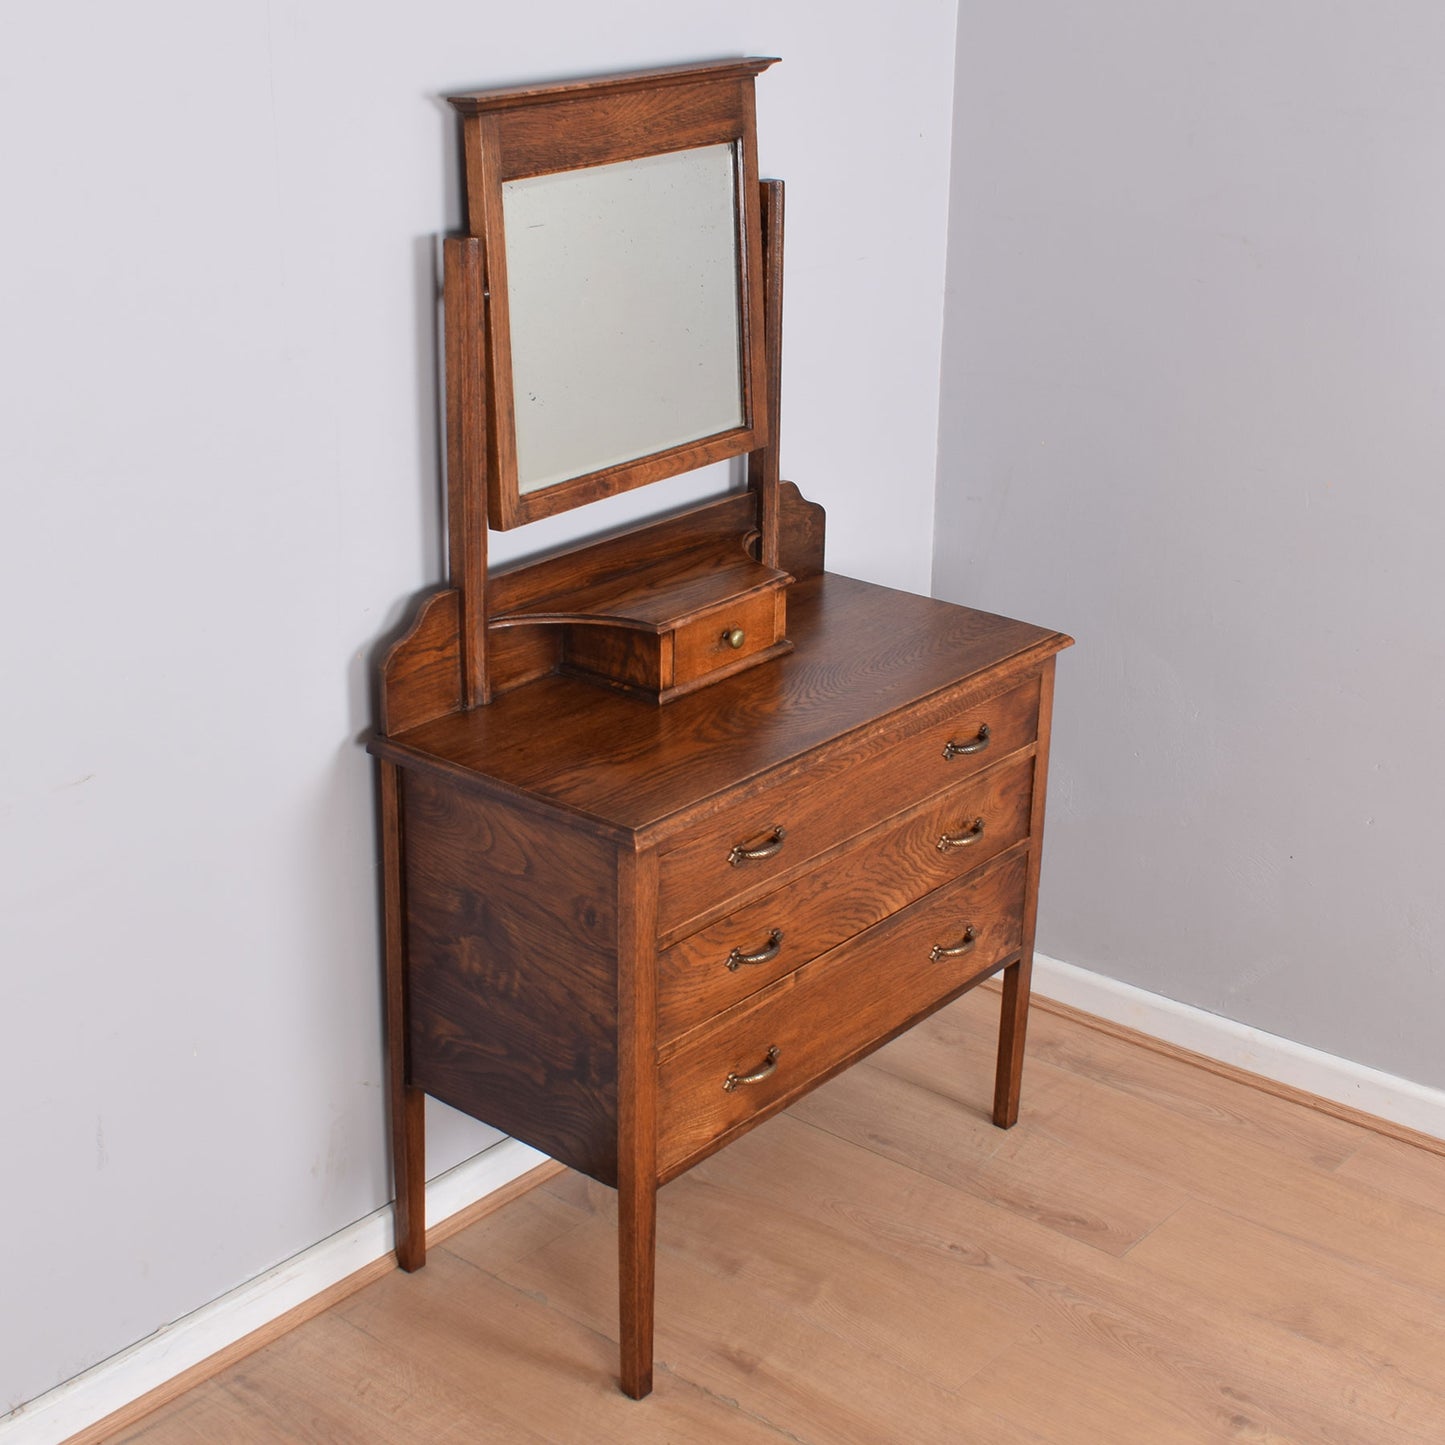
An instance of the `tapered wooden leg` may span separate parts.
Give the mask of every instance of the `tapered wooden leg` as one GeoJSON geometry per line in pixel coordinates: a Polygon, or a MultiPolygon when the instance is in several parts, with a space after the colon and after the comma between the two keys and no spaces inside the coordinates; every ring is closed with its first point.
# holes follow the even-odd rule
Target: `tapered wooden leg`
{"type": "Polygon", "coordinates": [[[1055,669],[1054,659],[1050,658],[1041,670],[1033,794],[1030,821],[1030,847],[1020,960],[1004,969],[993,1122],[1000,1128],[1011,1128],[1018,1120],[1029,1005],[1044,822],[1055,669]]]}
{"type": "Polygon", "coordinates": [[[399,1265],[410,1272],[425,1264],[425,1180],[424,1093],[406,1083],[406,967],[404,945],[401,848],[400,773],[393,763],[380,763],[380,802],[382,842],[388,1096],[395,1194],[395,1247],[399,1265]]]}
{"type": "Polygon", "coordinates": [[[622,1391],[635,1400],[647,1396],[652,1388],[657,1173],[656,950],[657,854],[651,851],[638,854],[623,851],[618,859],[619,1017],[618,1100],[618,1216],[620,1379],[622,1391]]]}
{"type": "Polygon", "coordinates": [[[620,1301],[620,1374],[622,1391],[633,1399],[641,1399],[652,1391],[654,1321],[653,1316],[656,1225],[656,1186],[653,1180],[639,1179],[630,1183],[623,1181],[619,1194],[618,1238],[620,1301]]]}
{"type": "Polygon", "coordinates": [[[1011,1128],[1018,1120],[1022,1074],[1030,993],[1031,952],[1019,961],[1007,967],[1003,973],[1002,1001],[993,1121],[999,1128],[1011,1128]]]}
{"type": "Polygon", "coordinates": [[[392,1142],[395,1183],[395,1251],[402,1270],[413,1271],[423,1266],[426,1260],[424,1138],[424,1091],[404,1085],[399,1091],[393,1090],[392,1142]]]}

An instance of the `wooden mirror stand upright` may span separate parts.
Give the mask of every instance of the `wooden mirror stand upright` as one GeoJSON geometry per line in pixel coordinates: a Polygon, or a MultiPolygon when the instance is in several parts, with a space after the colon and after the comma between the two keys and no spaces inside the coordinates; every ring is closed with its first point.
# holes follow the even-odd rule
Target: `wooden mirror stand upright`
{"type": "MultiPolygon", "coordinates": [[[[425,1262],[423,1100],[429,1093],[618,1190],[620,1384],[635,1399],[651,1390],[656,1206],[659,1187],[984,979],[1004,975],[994,1121],[1007,1128],[1017,1119],[1034,932],[1055,654],[1070,640],[1049,630],[824,572],[822,512],[778,476],[782,186],[761,181],[758,283],[767,346],[746,429],[749,490],[537,562],[487,573],[488,375],[486,250],[475,235],[446,242],[450,586],[432,593],[382,664],[380,727],[368,747],[380,758],[388,1044],[398,1260],[408,1270],[425,1262]]],[[[614,155],[628,117],[667,111],[684,131],[699,105],[714,119],[720,94],[750,119],[752,78],[766,62],[729,62],[517,92],[619,128],[599,151],[614,155]]],[[[475,116],[494,115],[485,97],[468,97],[475,116]]]]}

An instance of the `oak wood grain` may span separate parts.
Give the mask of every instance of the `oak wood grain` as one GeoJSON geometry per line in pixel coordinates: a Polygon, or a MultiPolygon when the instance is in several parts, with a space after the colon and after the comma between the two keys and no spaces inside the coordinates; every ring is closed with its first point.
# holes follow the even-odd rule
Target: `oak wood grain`
{"type": "Polygon", "coordinates": [[[464,702],[469,708],[487,702],[490,695],[486,654],[487,634],[487,392],[484,354],[486,283],[481,243],[474,237],[449,237],[444,243],[444,307],[449,566],[451,583],[461,594],[460,636],[464,702]]]}
{"type": "Polygon", "coordinates": [[[748,484],[758,499],[759,535],[759,560],[768,567],[779,566],[780,530],[780,463],[784,220],[784,183],[778,179],[760,182],[760,203],[764,304],[764,337],[767,438],[764,446],[748,455],[748,484]]]}
{"type": "Polygon", "coordinates": [[[497,698],[487,707],[436,719],[401,736],[375,740],[372,750],[417,769],[445,763],[622,828],[638,830],[687,827],[730,791],[773,768],[805,766],[807,754],[856,732],[849,744],[880,750],[916,730],[929,705],[938,708],[940,725],[969,700],[969,677],[989,697],[1022,682],[1069,640],[1056,632],[829,574],[791,589],[788,628],[795,652],[661,708],[645,711],[637,701],[566,677],[548,677],[497,698]]]}
{"type": "Polygon", "coordinates": [[[778,655],[789,646],[783,640],[788,575],[759,566],[744,551],[735,537],[719,552],[692,549],[647,565],[637,564],[622,578],[580,584],[576,590],[537,600],[530,610],[497,618],[494,625],[498,630],[556,625],[562,632],[560,667],[603,683],[636,691],[657,703],[778,655]],[[735,647],[724,635],[739,629],[744,640],[735,647]]]}
{"type": "Polygon", "coordinates": [[[411,1272],[426,1262],[424,1094],[410,1081],[407,1056],[409,1001],[409,971],[407,963],[401,792],[403,784],[399,769],[383,760],[379,765],[384,930],[383,949],[384,959],[388,1094],[392,1173],[395,1185],[395,1250],[400,1267],[411,1272]]]}
{"type": "Polygon", "coordinates": [[[405,797],[409,1078],[414,1085],[611,1184],[617,1178],[617,938],[616,861],[610,849],[571,829],[472,797],[420,775],[408,779],[405,797]],[[560,967],[542,968],[537,960],[562,960],[560,967]]]}
{"type": "Polygon", "coordinates": [[[618,1167],[618,1249],[620,1372],[623,1393],[637,1400],[653,1390],[654,1298],[656,1236],[658,1079],[655,1064],[656,974],[654,963],[657,855],[622,853],[618,862],[619,954],[618,968],[619,1134],[618,1167]]]}
{"type": "Polygon", "coordinates": [[[654,558],[633,551],[622,575],[601,575],[533,598],[527,607],[495,616],[494,627],[543,621],[615,622],[638,630],[659,632],[685,626],[690,620],[732,603],[743,605],[763,594],[770,595],[792,579],[787,574],[758,564],[746,553],[741,538],[731,537],[718,546],[694,546],[654,558]]]}
{"type": "Polygon", "coordinates": [[[997,967],[1020,946],[1027,850],[1021,848],[934,892],[775,983],[690,1034],[660,1062],[659,1170],[667,1178],[705,1151],[770,1116],[810,1088],[997,967]],[[756,1081],[729,1089],[724,1081],[757,1070],[771,1056],[774,1067],[756,1081]],[[936,950],[957,945],[968,939],[957,955],[944,956],[936,950]]]}
{"type": "Polygon", "coordinates": [[[552,611],[564,600],[569,606],[583,588],[625,593],[628,580],[638,568],[650,572],[667,559],[677,559],[679,567],[691,566],[695,555],[718,563],[731,551],[744,558],[741,538],[756,525],[756,499],[748,493],[736,493],[585,543],[570,545],[527,561],[500,565],[491,573],[492,611],[495,620],[552,611]]]}
{"type": "Polygon", "coordinates": [[[515,84],[449,96],[447,101],[463,115],[475,114],[491,109],[513,109],[532,104],[548,104],[565,95],[621,94],[637,90],[654,91],[669,85],[687,86],[702,80],[743,79],[754,76],[778,62],[778,57],[750,57],[689,62],[557,82],[515,84]]]}
{"type": "MultiPolygon", "coordinates": [[[[689,572],[705,577],[710,568],[737,569],[730,587],[756,587],[761,571],[748,555],[743,543],[756,529],[756,497],[740,492],[625,531],[493,570],[488,583],[491,630],[487,651],[491,691],[506,692],[559,669],[567,632],[551,620],[586,614],[587,607],[621,618],[634,604],[627,597],[643,577],[670,577],[689,572]]],[[[685,615],[689,598],[668,604],[673,616],[685,615]]],[[[809,504],[802,503],[798,515],[807,517],[809,504]]],[[[765,573],[770,585],[782,574],[765,573]]],[[[710,600],[719,600],[716,583],[710,600]]]]}
{"type": "Polygon", "coordinates": [[[656,89],[562,86],[551,98],[532,93],[525,105],[492,104],[486,111],[499,121],[499,170],[504,181],[577,168],[610,164],[675,150],[682,150],[741,140],[755,72],[752,68],[712,76],[703,74],[656,89]]]}
{"type": "Polygon", "coordinates": [[[779,485],[779,550],[777,564],[799,581],[821,576],[824,571],[826,516],[824,508],[804,498],[795,483],[784,481],[779,485]]]}
{"type": "Polygon", "coordinates": [[[461,708],[463,696],[460,639],[460,593],[451,589],[440,589],[428,595],[419,606],[409,630],[388,651],[381,664],[379,735],[405,732],[461,708]]]}
{"type": "Polygon", "coordinates": [[[1020,958],[1004,971],[1001,1020],[993,1116],[996,1126],[1010,1129],[1017,1120],[1020,1103],[1038,903],[1038,894],[1043,838],[1055,665],[1052,657],[1041,668],[1037,708],[1036,764],[1030,825],[1031,846],[1023,918],[1023,937],[1020,958]]]}
{"type": "Polygon", "coordinates": [[[826,748],[818,748],[792,766],[771,770],[663,846],[658,925],[670,937],[693,926],[727,900],[737,903],[786,883],[821,853],[924,799],[955,786],[994,760],[1033,746],[1039,705],[1036,679],[996,696],[977,698],[975,679],[913,711],[892,729],[869,728],[826,748]],[[777,849],[769,857],[735,860],[737,848],[750,850],[782,829],[777,849]],[[986,751],[946,757],[945,745],[956,739],[976,747],[987,729],[986,751]]]}
{"type": "Polygon", "coordinates": [[[990,769],[822,855],[815,866],[778,889],[687,936],[658,956],[658,1024],[660,1038],[668,1041],[939,886],[962,875],[1028,836],[1033,761],[1028,755],[990,769]],[[968,833],[979,816],[987,825],[978,841],[963,848],[940,850],[939,839],[968,833]],[[757,963],[729,963],[732,956],[767,952],[772,935],[778,935],[774,956],[757,963]]]}
{"type": "Polygon", "coordinates": [[[680,685],[693,682],[772,649],[782,639],[786,593],[780,585],[750,595],[734,597],[678,627],[675,637],[673,684],[680,685]],[[730,637],[735,630],[743,634],[741,643],[730,637]]]}

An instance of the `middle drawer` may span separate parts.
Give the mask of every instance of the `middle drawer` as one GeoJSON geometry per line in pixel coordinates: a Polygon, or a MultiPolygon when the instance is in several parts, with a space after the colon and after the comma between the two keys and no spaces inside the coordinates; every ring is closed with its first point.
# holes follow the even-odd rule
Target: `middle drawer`
{"type": "Polygon", "coordinates": [[[665,1043],[941,885],[965,873],[1027,836],[1032,798],[1033,758],[1027,755],[1012,764],[985,772],[873,829],[792,882],[678,942],[658,955],[658,1042],[665,1043]]]}

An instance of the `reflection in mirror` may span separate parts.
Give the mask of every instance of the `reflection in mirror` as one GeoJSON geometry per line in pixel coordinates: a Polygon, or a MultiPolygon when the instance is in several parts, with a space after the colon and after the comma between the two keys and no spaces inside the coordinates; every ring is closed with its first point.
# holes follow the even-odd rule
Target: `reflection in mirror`
{"type": "Polygon", "coordinates": [[[502,190],[519,492],[531,493],[577,476],[741,426],[744,422],[741,373],[736,146],[716,145],[507,181],[502,190]]]}

